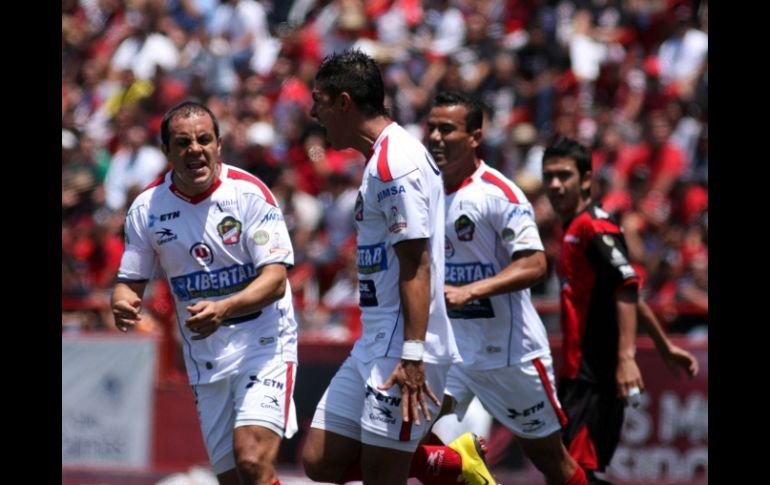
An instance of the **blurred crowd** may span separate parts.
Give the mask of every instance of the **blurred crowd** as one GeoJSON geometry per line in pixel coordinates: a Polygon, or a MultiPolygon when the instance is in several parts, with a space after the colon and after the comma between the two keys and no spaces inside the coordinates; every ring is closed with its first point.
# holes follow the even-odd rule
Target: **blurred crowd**
{"type": "MultiPolygon", "coordinates": [[[[592,147],[596,197],[621,220],[632,257],[644,279],[644,294],[672,332],[699,329],[706,323],[708,308],[708,7],[707,1],[653,0],[62,0],[62,332],[114,328],[108,300],[123,249],[122,222],[133,197],[167,168],[159,144],[159,126],[164,112],[186,97],[206,103],[220,120],[224,161],[254,173],[271,187],[285,214],[294,247],[296,264],[290,274],[303,335],[348,338],[357,332],[357,292],[352,212],[364,162],[357,151],[334,151],[326,145],[323,131],[310,117],[312,80],[322,58],[335,51],[356,47],[375,57],[382,67],[392,117],[421,138],[433,94],[448,88],[476,95],[488,106],[481,154],[485,161],[511,177],[532,200],[550,264],[551,278],[532,292],[542,302],[558,298],[558,283],[553,270],[562,233],[541,186],[541,156],[548,139],[557,134],[572,136],[592,147]]],[[[148,290],[142,330],[161,332],[176,325],[168,288],[159,274],[148,290]]]]}

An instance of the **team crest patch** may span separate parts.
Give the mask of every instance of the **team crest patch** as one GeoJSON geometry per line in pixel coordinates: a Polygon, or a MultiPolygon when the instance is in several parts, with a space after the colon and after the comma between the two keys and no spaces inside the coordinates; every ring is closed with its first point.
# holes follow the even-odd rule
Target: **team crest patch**
{"type": "Polygon", "coordinates": [[[455,250],[451,242],[448,237],[445,236],[445,256],[446,258],[450,258],[454,256],[455,252],[455,250]]]}
{"type": "Polygon", "coordinates": [[[219,234],[222,239],[224,244],[228,245],[237,244],[240,240],[242,223],[231,216],[227,216],[216,226],[219,234]]]}
{"type": "Polygon", "coordinates": [[[466,215],[462,214],[455,222],[454,225],[457,236],[458,239],[462,241],[472,241],[475,229],[475,225],[471,219],[466,215]]]}
{"type": "Polygon", "coordinates": [[[356,221],[363,221],[363,198],[361,192],[359,191],[355,204],[354,213],[354,217],[356,221]]]}
{"type": "Polygon", "coordinates": [[[259,229],[254,233],[253,238],[256,244],[262,246],[260,245],[264,245],[270,240],[269,233],[263,229],[259,229]]]}
{"type": "Polygon", "coordinates": [[[505,242],[509,242],[513,241],[515,234],[515,233],[512,228],[505,227],[507,228],[504,228],[501,234],[502,238],[505,242]]]}

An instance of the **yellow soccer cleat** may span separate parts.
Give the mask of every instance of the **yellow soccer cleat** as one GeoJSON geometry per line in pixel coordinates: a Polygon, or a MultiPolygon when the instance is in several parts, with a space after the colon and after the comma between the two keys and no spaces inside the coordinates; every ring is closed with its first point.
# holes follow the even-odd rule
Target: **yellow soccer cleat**
{"type": "Polygon", "coordinates": [[[489,470],[486,463],[479,439],[473,432],[467,432],[459,437],[448,445],[460,455],[462,460],[462,470],[461,474],[458,478],[458,482],[465,483],[469,485],[497,485],[496,481],[489,470]]]}

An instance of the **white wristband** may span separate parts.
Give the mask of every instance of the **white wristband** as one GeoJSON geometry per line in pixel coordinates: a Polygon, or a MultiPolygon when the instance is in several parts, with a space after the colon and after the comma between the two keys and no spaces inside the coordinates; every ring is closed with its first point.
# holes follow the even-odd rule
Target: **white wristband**
{"type": "Polygon", "coordinates": [[[408,340],[404,341],[402,351],[402,360],[421,361],[424,353],[424,341],[418,340],[408,340]]]}

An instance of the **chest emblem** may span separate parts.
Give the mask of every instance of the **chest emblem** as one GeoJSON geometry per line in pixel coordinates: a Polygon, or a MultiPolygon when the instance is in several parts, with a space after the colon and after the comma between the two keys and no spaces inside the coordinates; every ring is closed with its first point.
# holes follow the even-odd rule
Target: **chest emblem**
{"type": "Polygon", "coordinates": [[[230,245],[239,243],[241,234],[242,223],[231,216],[226,216],[217,226],[217,230],[225,245],[230,245]]]}

